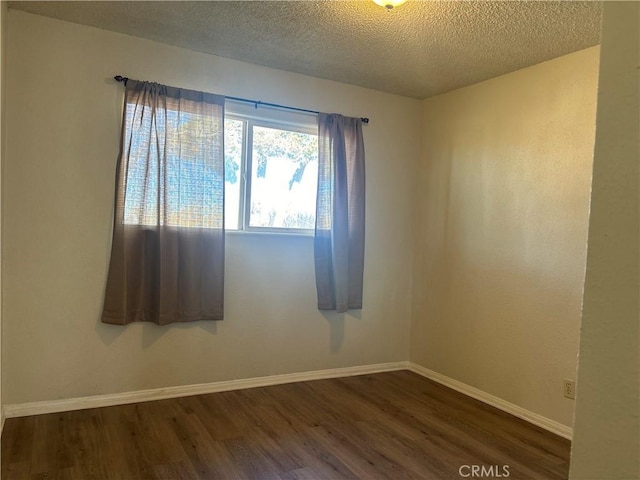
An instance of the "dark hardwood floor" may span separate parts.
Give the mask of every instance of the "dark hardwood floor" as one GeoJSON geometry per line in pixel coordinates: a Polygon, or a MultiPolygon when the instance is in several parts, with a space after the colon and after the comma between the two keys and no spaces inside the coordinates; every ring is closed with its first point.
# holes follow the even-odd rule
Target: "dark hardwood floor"
{"type": "Polygon", "coordinates": [[[2,479],[253,479],[451,479],[476,478],[567,479],[570,442],[408,371],[395,372],[298,383],[80,411],[7,419],[2,438],[2,479]],[[478,475],[472,476],[474,464],[478,475]]]}

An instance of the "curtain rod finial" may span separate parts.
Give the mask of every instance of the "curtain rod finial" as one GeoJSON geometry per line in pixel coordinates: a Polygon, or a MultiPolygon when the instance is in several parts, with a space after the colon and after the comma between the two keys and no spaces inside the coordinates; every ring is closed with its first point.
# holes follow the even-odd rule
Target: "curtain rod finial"
{"type": "Polygon", "coordinates": [[[116,81],[124,83],[125,85],[126,86],[128,79],[129,81],[128,77],[124,77],[120,75],[113,76],[116,81]]]}

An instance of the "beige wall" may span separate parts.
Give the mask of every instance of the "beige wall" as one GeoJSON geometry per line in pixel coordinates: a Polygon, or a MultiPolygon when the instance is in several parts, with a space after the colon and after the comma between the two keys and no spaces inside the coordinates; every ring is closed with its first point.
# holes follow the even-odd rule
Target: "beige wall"
{"type": "Polygon", "coordinates": [[[8,135],[4,181],[4,339],[5,401],[10,404],[339,367],[408,360],[411,301],[413,216],[412,180],[420,146],[420,101],[202,54],[144,40],[9,10],[7,97],[8,135]],[[220,323],[197,323],[168,327],[140,324],[123,327],[99,324],[110,244],[112,204],[123,87],[111,79],[116,74],[201,90],[371,118],[365,130],[368,187],[364,309],[352,316],[322,315],[316,308],[311,238],[229,234],[227,243],[226,320],[220,323]]]}
{"type": "Polygon", "coordinates": [[[593,154],[598,58],[598,47],[594,47],[424,101],[422,164],[417,189],[419,193],[414,279],[414,305],[410,358],[415,363],[568,426],[572,424],[574,401],[563,397],[562,378],[575,379],[582,290],[585,264],[589,195],[593,154]]]}
{"type": "Polygon", "coordinates": [[[639,302],[640,286],[639,229],[640,85],[639,81],[640,47],[640,2],[606,2],[604,9],[596,136],[587,263],[580,344],[580,355],[575,426],[570,475],[571,479],[640,479],[640,413],[639,302]]]}

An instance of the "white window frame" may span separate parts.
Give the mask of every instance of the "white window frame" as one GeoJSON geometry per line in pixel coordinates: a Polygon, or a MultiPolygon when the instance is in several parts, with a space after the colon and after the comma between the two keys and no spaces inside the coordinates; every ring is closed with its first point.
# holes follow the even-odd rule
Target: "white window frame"
{"type": "Polygon", "coordinates": [[[243,121],[243,139],[239,177],[240,189],[238,229],[225,229],[227,232],[242,233],[286,234],[291,235],[314,236],[314,229],[287,228],[277,227],[258,227],[249,225],[251,202],[252,155],[253,143],[253,127],[262,127],[309,134],[318,135],[317,114],[301,112],[295,112],[261,106],[257,108],[250,104],[227,100],[225,107],[225,119],[243,121]]]}

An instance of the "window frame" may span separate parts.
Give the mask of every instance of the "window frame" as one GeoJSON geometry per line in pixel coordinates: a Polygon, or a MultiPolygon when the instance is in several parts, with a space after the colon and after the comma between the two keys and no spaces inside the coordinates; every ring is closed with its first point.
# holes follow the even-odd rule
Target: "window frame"
{"type": "Polygon", "coordinates": [[[250,226],[250,221],[252,170],[253,164],[253,127],[262,127],[318,136],[317,114],[299,113],[286,112],[266,107],[255,108],[251,105],[243,105],[236,102],[227,101],[225,108],[225,119],[242,121],[242,143],[239,179],[240,184],[239,188],[238,229],[229,229],[225,228],[225,232],[230,232],[234,234],[269,234],[292,235],[309,237],[315,235],[315,228],[308,229],[296,228],[270,227],[250,226]]]}

